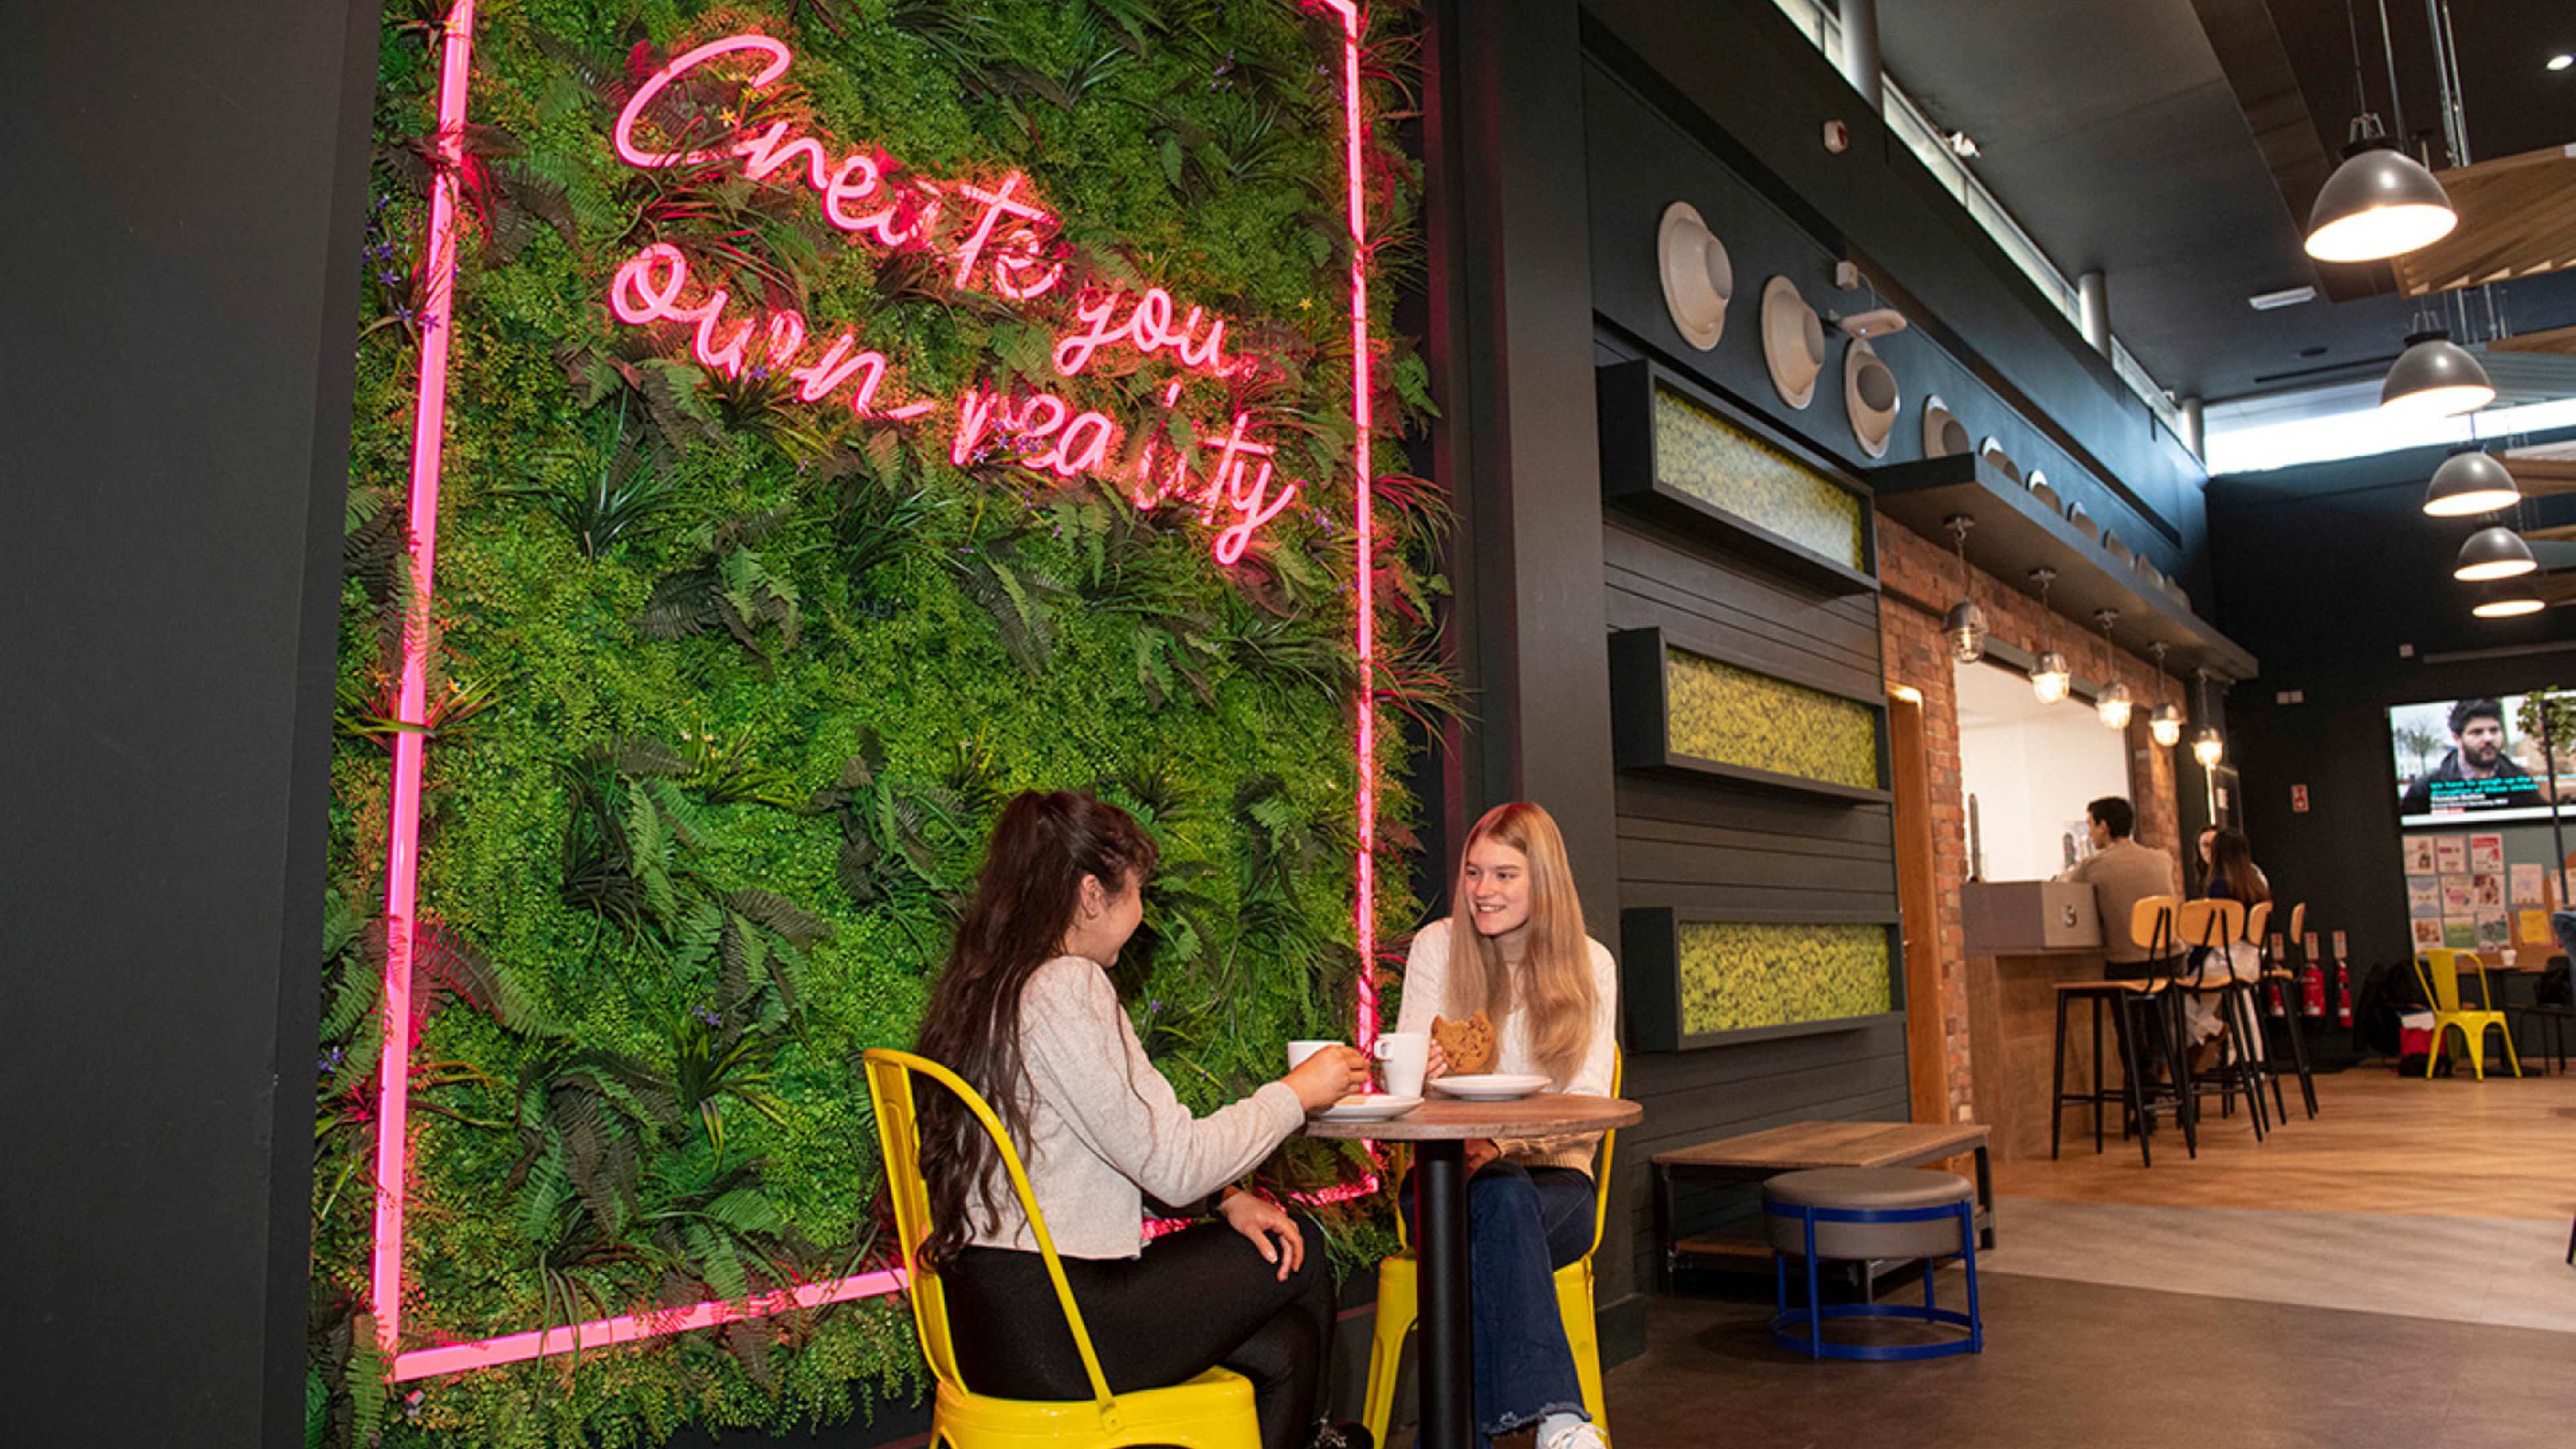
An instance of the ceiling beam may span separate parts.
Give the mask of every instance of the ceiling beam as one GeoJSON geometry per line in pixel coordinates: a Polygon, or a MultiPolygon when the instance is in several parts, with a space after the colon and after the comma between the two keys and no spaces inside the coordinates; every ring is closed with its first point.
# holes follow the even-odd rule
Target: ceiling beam
{"type": "MultiPolygon", "coordinates": [[[[2294,67],[2265,0],[2191,0],[2194,8],[2297,231],[2304,236],[2315,198],[2342,158],[2329,148],[2299,86],[2294,67]]],[[[2386,293],[2395,283],[2386,263],[2332,264],[2312,261],[2320,289],[2329,300],[2339,302],[2386,293]]]]}

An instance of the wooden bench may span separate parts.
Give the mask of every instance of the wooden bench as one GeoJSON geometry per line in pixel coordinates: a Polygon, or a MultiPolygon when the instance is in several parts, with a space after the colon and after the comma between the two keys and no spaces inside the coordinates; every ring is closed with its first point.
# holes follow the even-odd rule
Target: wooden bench
{"type": "MultiPolygon", "coordinates": [[[[1771,1250],[1759,1232],[1702,1234],[1676,1242],[1674,1199],[1681,1183],[1723,1184],[1756,1182],[1781,1173],[1806,1169],[1917,1167],[1973,1152],[1980,1249],[1991,1250],[1995,1244],[1988,1127],[1974,1123],[1938,1124],[1811,1121],[1654,1154],[1653,1158],[1655,1226],[1664,1248],[1664,1283],[1669,1290],[1673,1273],[1684,1258],[1729,1260],[1749,1268],[1748,1259],[1769,1260],[1771,1250]]],[[[1875,1276],[1875,1264],[1863,1269],[1864,1290],[1875,1276]]]]}

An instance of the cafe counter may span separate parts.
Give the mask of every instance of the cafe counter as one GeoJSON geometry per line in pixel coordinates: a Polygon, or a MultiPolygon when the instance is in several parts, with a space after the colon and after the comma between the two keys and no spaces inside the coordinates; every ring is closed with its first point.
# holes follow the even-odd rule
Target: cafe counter
{"type": "MultiPolygon", "coordinates": [[[[2058,982],[2102,980],[2104,973],[2103,936],[2091,885],[2051,881],[1967,882],[1961,891],[1967,974],[1971,1065],[1977,1118],[1991,1127],[1993,1155],[2008,1161],[2048,1156],[2058,982]]],[[[2089,1004],[2070,1003],[2066,1072],[2072,1090],[2090,1086],[2094,1048],[2089,1004]]],[[[2070,1150],[2078,1136],[2090,1136],[2090,1114],[2070,1111],[2066,1129],[2070,1150]]],[[[2115,1052],[2106,1015],[2102,1050],[2115,1052]]],[[[2106,1072],[2106,1085],[2117,1082],[2119,1069],[2114,1061],[2106,1072]]]]}

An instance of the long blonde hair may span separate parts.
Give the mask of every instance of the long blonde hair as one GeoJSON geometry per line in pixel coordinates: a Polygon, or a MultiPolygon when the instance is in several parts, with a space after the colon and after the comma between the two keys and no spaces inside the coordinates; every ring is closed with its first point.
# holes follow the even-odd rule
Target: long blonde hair
{"type": "Polygon", "coordinates": [[[1529,1038],[1537,1064],[1562,1086],[1586,1055],[1598,996],[1583,915],[1561,834],[1549,812],[1531,802],[1510,802],[1489,810],[1471,830],[1461,851],[1453,893],[1445,1013],[1459,1019],[1485,1010],[1497,1025],[1521,1004],[1532,1012],[1529,1038]],[[1486,839],[1518,850],[1527,862],[1530,908],[1522,973],[1514,974],[1494,941],[1476,930],[1466,872],[1468,855],[1486,839]]]}

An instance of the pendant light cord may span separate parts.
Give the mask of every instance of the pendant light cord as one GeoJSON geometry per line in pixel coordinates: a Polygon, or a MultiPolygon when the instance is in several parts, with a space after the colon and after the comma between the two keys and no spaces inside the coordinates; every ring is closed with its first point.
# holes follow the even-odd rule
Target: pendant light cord
{"type": "Polygon", "coordinates": [[[2386,0],[2377,0],[2383,39],[2383,47],[2391,90],[2391,119],[2394,137],[2401,152],[2411,154],[2393,52],[2393,42],[2388,16],[2386,0]]]}

